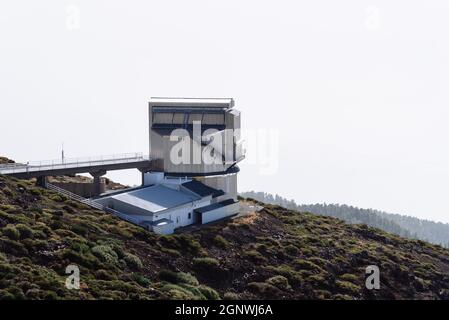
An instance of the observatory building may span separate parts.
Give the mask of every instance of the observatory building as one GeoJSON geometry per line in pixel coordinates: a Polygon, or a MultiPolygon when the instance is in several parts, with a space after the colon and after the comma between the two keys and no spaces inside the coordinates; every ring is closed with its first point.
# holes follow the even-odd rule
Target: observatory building
{"type": "Polygon", "coordinates": [[[177,228],[193,224],[203,224],[222,219],[237,214],[239,210],[237,198],[237,184],[238,162],[244,158],[244,151],[240,134],[240,112],[234,108],[234,100],[214,98],[151,98],[149,102],[149,157],[151,164],[149,168],[142,171],[142,186],[103,196],[95,201],[114,211],[122,218],[161,234],[170,234],[177,228]]]}
{"type": "Polygon", "coordinates": [[[234,99],[219,99],[151,98],[149,105],[150,133],[149,141],[150,157],[154,164],[154,170],[164,172],[166,176],[191,177],[210,187],[220,189],[236,199],[237,195],[237,176],[238,168],[236,164],[244,157],[240,133],[240,112],[234,109],[234,99]],[[187,151],[180,156],[183,151],[187,151]],[[181,142],[183,138],[185,143],[181,142]]]}

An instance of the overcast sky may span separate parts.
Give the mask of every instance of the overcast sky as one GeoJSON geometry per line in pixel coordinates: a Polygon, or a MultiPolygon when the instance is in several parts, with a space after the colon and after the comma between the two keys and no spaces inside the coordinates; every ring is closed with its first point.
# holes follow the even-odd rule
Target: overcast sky
{"type": "MultiPolygon", "coordinates": [[[[116,1],[7,0],[0,2],[0,108],[1,126],[0,153],[18,161],[59,158],[62,140],[67,157],[85,156],[140,151],[148,154],[147,100],[150,96],[234,97],[242,114],[243,128],[273,130],[279,133],[278,169],[272,175],[261,174],[261,165],[243,162],[239,179],[239,189],[264,191],[295,199],[299,203],[343,203],[449,222],[448,186],[449,182],[449,40],[449,1],[439,1],[323,1],[191,1],[116,1]]],[[[139,183],[140,177],[136,170],[111,173],[111,177],[125,183],[139,183]]]]}

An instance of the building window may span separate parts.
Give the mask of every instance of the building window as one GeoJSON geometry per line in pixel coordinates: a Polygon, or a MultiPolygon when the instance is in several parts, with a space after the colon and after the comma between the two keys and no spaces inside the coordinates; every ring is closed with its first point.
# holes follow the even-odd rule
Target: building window
{"type": "Polygon", "coordinates": [[[188,215],[188,219],[191,219],[191,212],[189,212],[188,215]]]}

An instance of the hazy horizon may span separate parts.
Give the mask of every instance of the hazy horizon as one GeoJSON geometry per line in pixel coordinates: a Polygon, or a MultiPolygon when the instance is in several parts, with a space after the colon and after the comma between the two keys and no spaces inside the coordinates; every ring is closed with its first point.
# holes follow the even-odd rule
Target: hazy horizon
{"type": "MultiPolygon", "coordinates": [[[[449,207],[446,192],[449,175],[449,151],[446,140],[449,135],[449,43],[447,39],[449,2],[441,1],[322,1],[310,2],[286,1],[144,1],[24,1],[0,4],[0,99],[3,137],[0,141],[0,154],[18,161],[41,160],[59,158],[63,141],[67,158],[131,152],[148,153],[148,100],[151,96],[198,97],[233,97],[242,115],[242,128],[250,130],[270,130],[279,134],[278,168],[274,174],[261,174],[261,165],[245,161],[240,164],[239,191],[263,191],[292,199],[299,203],[337,203],[408,215],[435,221],[449,222],[449,207]]],[[[139,184],[141,174],[136,170],[107,173],[112,179],[128,184],[139,184]]]]}

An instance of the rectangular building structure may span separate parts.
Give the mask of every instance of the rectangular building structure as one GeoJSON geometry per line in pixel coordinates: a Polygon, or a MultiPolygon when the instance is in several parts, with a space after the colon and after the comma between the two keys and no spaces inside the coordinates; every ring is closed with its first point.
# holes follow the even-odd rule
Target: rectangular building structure
{"type": "Polygon", "coordinates": [[[244,158],[243,144],[240,134],[240,112],[234,108],[234,100],[230,98],[151,98],[149,104],[149,150],[152,163],[151,171],[143,173],[143,186],[137,189],[101,197],[98,201],[116,211],[129,216],[140,225],[158,233],[167,234],[171,233],[177,228],[193,224],[203,224],[222,219],[237,214],[239,210],[237,198],[237,174],[239,170],[237,163],[244,158]],[[203,159],[202,154],[209,154],[208,159],[203,159]],[[185,146],[189,146],[188,153],[184,154],[185,146]],[[173,155],[178,156],[182,161],[175,160],[173,155]]]}

